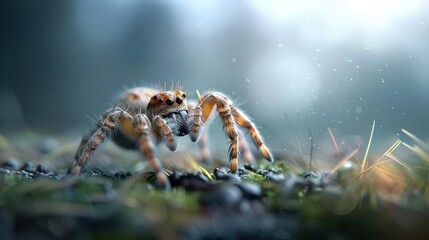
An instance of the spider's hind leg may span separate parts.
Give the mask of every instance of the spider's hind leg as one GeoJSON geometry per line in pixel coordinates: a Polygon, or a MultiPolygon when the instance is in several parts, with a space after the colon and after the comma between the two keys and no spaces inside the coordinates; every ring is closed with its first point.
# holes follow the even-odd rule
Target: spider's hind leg
{"type": "Polygon", "coordinates": [[[118,126],[121,121],[125,122],[129,121],[132,117],[126,112],[119,108],[114,108],[109,110],[101,116],[101,119],[97,123],[95,128],[91,130],[89,134],[85,135],[81,141],[79,146],[75,154],[72,166],[67,173],[73,176],[77,175],[81,172],[88,162],[92,154],[118,129],[118,126]]]}
{"type": "Polygon", "coordinates": [[[256,128],[252,121],[241,111],[237,108],[232,106],[232,114],[236,122],[242,127],[246,128],[250,134],[251,137],[255,145],[259,150],[265,159],[271,162],[273,161],[273,157],[271,153],[267,147],[264,143],[262,138],[259,132],[256,128]]]}
{"type": "Polygon", "coordinates": [[[247,163],[251,164],[254,163],[254,159],[253,155],[250,151],[248,147],[248,144],[244,136],[242,131],[239,128],[239,142],[241,153],[247,163]]]}

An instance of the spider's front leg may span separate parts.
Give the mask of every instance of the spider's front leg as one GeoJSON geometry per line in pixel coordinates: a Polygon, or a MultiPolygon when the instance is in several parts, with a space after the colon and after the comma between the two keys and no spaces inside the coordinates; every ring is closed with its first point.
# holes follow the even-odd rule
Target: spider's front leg
{"type": "Polygon", "coordinates": [[[149,120],[146,115],[140,114],[135,117],[133,124],[134,132],[136,135],[136,139],[138,143],[139,149],[142,155],[144,155],[149,162],[153,170],[156,172],[157,178],[161,185],[168,189],[170,188],[170,183],[168,179],[162,170],[162,166],[159,160],[156,156],[156,152],[155,147],[152,140],[150,136],[151,132],[151,124],[149,120]]]}
{"type": "Polygon", "coordinates": [[[192,142],[196,142],[200,139],[202,132],[203,128],[202,109],[200,105],[196,102],[191,100],[188,104],[188,108],[189,116],[188,121],[189,129],[191,129],[190,136],[192,142]]]}
{"type": "Polygon", "coordinates": [[[153,118],[153,121],[154,123],[160,130],[161,135],[160,138],[165,137],[166,141],[166,146],[172,151],[176,151],[178,146],[178,145],[175,139],[171,128],[167,123],[165,119],[158,115],[153,118]]]}
{"type": "Polygon", "coordinates": [[[99,147],[101,145],[118,129],[118,125],[122,122],[121,121],[125,123],[131,121],[132,117],[127,113],[120,108],[115,107],[105,112],[97,123],[95,128],[91,130],[89,134],[85,135],[81,141],[79,146],[75,154],[73,162],[71,167],[68,172],[70,175],[75,176],[79,174],[83,169],[85,167],[91,156],[99,147]]]}
{"type": "Polygon", "coordinates": [[[237,170],[237,159],[239,151],[239,131],[232,115],[231,109],[232,103],[227,97],[222,94],[217,92],[210,93],[204,94],[200,100],[200,104],[202,111],[202,120],[205,122],[209,117],[215,105],[217,107],[217,111],[222,121],[225,130],[227,135],[230,139],[229,152],[229,158],[231,166],[231,171],[236,174],[237,170]]]}

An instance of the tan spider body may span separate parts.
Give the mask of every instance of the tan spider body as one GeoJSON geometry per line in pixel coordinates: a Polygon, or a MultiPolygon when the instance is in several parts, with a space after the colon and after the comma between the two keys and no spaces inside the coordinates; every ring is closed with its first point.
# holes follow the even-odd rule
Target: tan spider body
{"type": "Polygon", "coordinates": [[[95,127],[88,134],[84,136],[76,152],[72,167],[68,172],[72,175],[78,175],[83,169],[93,153],[107,138],[112,137],[113,141],[122,147],[139,150],[145,156],[156,173],[159,182],[164,185],[169,185],[168,180],[162,171],[162,167],[155,153],[155,145],[153,141],[158,143],[165,139],[166,146],[172,151],[177,150],[177,137],[189,135],[192,141],[197,142],[201,137],[200,144],[204,157],[207,157],[207,150],[204,144],[205,136],[202,132],[202,127],[213,111],[215,107],[222,121],[226,133],[230,140],[229,157],[232,172],[237,173],[237,161],[240,147],[247,161],[252,161],[252,156],[248,150],[245,140],[238,126],[246,128],[254,142],[265,159],[272,161],[272,155],[264,143],[255,126],[245,114],[233,105],[232,101],[220,92],[209,92],[201,96],[198,101],[187,101],[186,94],[178,88],[168,91],[159,91],[149,88],[134,88],[126,91],[119,98],[115,107],[108,110],[103,114],[95,127]]]}

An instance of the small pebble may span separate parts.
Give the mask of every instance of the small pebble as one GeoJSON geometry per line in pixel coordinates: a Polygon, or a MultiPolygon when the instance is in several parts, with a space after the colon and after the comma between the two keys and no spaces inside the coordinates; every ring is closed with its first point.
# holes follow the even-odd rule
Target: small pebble
{"type": "Polygon", "coordinates": [[[237,182],[235,181],[240,181],[240,175],[239,173],[234,174],[230,171],[226,172],[223,168],[216,168],[213,173],[214,177],[215,175],[216,180],[228,181],[232,181],[237,182]]]}
{"type": "Polygon", "coordinates": [[[188,174],[181,175],[178,181],[179,185],[187,190],[193,191],[194,190],[203,190],[208,188],[212,185],[211,184],[208,178],[201,173],[194,174],[192,173],[186,173],[188,174]]]}
{"type": "Polygon", "coordinates": [[[5,168],[9,170],[17,170],[19,166],[18,159],[17,159],[14,157],[8,157],[2,162],[0,167],[5,168]]]}
{"type": "Polygon", "coordinates": [[[256,170],[255,166],[251,164],[247,163],[244,165],[244,168],[250,171],[251,171],[255,172],[256,170]]]}
{"type": "Polygon", "coordinates": [[[230,184],[224,184],[222,185],[217,185],[212,189],[203,193],[200,200],[201,205],[208,208],[218,207],[231,208],[235,207],[241,200],[243,196],[242,192],[237,186],[230,184]]]}
{"type": "Polygon", "coordinates": [[[35,169],[34,164],[32,162],[28,161],[26,162],[25,162],[23,166],[19,169],[22,170],[29,172],[33,172],[35,169]]]}
{"type": "Polygon", "coordinates": [[[285,178],[283,174],[276,174],[272,172],[270,172],[265,176],[270,180],[276,182],[281,182],[285,181],[285,178]]]}
{"type": "Polygon", "coordinates": [[[36,169],[37,172],[42,173],[46,173],[48,172],[44,164],[42,163],[38,164],[38,165],[36,169]]]}
{"type": "Polygon", "coordinates": [[[243,194],[243,196],[249,199],[258,199],[262,197],[262,190],[259,184],[254,183],[250,182],[240,182],[234,184],[239,187],[243,194]]]}
{"type": "Polygon", "coordinates": [[[229,178],[228,174],[224,171],[218,168],[215,168],[213,174],[215,176],[216,180],[228,180],[229,178]]]}
{"type": "Polygon", "coordinates": [[[10,172],[8,169],[0,168],[0,174],[9,174],[10,172]]]}

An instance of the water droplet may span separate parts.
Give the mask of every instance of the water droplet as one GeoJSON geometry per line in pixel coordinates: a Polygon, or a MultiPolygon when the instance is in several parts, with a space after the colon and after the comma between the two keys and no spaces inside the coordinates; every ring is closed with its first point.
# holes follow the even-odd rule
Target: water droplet
{"type": "Polygon", "coordinates": [[[236,58],[232,58],[232,62],[235,63],[237,62],[236,58]]]}
{"type": "Polygon", "coordinates": [[[337,69],[335,68],[331,69],[334,71],[337,71],[337,69]]]}
{"type": "Polygon", "coordinates": [[[382,78],[381,81],[383,83],[386,81],[382,78]]]}
{"type": "Polygon", "coordinates": [[[246,82],[250,82],[251,80],[247,78],[245,80],[246,82]]]}
{"type": "Polygon", "coordinates": [[[357,64],[356,68],[360,68],[359,64],[358,66],[357,64]]]}
{"type": "Polygon", "coordinates": [[[362,112],[362,107],[360,106],[356,108],[355,111],[357,114],[361,114],[362,112]]]}
{"type": "Polygon", "coordinates": [[[348,59],[350,60],[348,60],[346,61],[350,63],[354,61],[352,59],[348,59]]]}
{"type": "Polygon", "coordinates": [[[279,44],[278,45],[279,48],[283,48],[285,46],[281,43],[279,44]]]}

